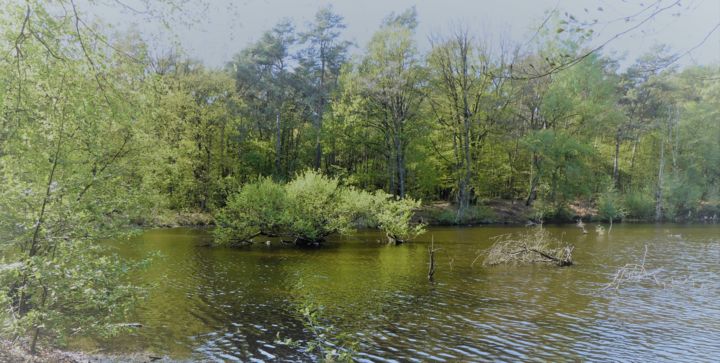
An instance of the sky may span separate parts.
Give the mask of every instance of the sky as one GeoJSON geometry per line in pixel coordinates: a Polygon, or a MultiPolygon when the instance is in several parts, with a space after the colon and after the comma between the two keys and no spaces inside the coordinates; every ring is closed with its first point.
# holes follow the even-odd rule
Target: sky
{"type": "Polygon", "coordinates": [[[526,44],[546,17],[544,12],[554,9],[571,14],[580,20],[599,20],[594,27],[595,37],[590,46],[596,46],[611,40],[602,52],[626,59],[622,62],[627,64],[659,43],[668,44],[678,53],[690,52],[677,62],[681,64],[720,64],[720,28],[710,33],[720,22],[720,0],[460,0],[196,0],[175,0],[187,2],[181,12],[167,12],[157,0],[125,0],[121,3],[138,10],[149,3],[151,8],[166,14],[159,17],[139,14],[117,5],[117,0],[107,0],[110,6],[95,2],[84,4],[84,12],[116,26],[116,30],[136,29],[156,48],[169,48],[170,41],[177,41],[191,58],[199,60],[210,67],[221,67],[243,48],[260,38],[262,33],[284,18],[291,18],[300,29],[311,20],[318,8],[331,4],[334,10],[345,18],[346,27],[343,38],[356,43],[355,53],[362,50],[384,17],[391,12],[400,12],[412,6],[417,8],[419,23],[416,36],[420,50],[429,49],[428,35],[449,29],[454,24],[461,23],[468,26],[476,37],[490,40],[509,39],[519,44],[526,44]],[[653,4],[659,7],[672,6],[646,22],[639,24],[654,9],[653,4]],[[634,26],[638,28],[614,39],[616,35],[634,26]],[[165,20],[169,27],[161,26],[161,19],[165,20]]]}

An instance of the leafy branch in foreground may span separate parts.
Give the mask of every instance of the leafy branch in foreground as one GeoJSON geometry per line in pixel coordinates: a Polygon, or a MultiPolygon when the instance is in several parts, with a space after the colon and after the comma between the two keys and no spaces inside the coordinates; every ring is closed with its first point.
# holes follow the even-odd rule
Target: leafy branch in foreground
{"type": "Polygon", "coordinates": [[[0,117],[2,133],[0,144],[0,246],[10,267],[0,268],[0,334],[23,341],[28,338],[30,351],[35,352],[38,344],[46,342],[52,345],[65,342],[69,336],[112,335],[126,328],[120,324],[136,300],[142,296],[142,289],[128,283],[126,274],[139,265],[126,263],[106,249],[99,241],[128,234],[127,226],[134,217],[146,213],[148,190],[138,168],[143,161],[142,142],[147,114],[144,93],[149,91],[139,80],[145,77],[143,67],[123,57],[117,58],[104,46],[78,26],[76,11],[73,19],[54,16],[50,4],[28,0],[24,5],[12,4],[6,7],[0,25],[0,38],[14,40],[9,58],[0,58],[0,77],[5,85],[0,91],[0,117]],[[101,77],[95,72],[104,69],[101,77]]]}
{"type": "Polygon", "coordinates": [[[320,361],[325,362],[352,362],[357,350],[358,342],[349,334],[340,331],[333,325],[323,321],[322,312],[324,307],[311,304],[307,304],[297,309],[300,315],[305,329],[310,335],[311,339],[304,343],[290,338],[282,339],[280,333],[277,334],[276,341],[278,344],[282,344],[298,348],[303,348],[304,351],[311,354],[317,354],[320,361]]]}
{"type": "Polygon", "coordinates": [[[145,289],[128,283],[126,278],[129,271],[145,266],[150,260],[129,263],[89,241],[59,241],[52,256],[35,256],[25,260],[23,264],[0,273],[0,294],[8,300],[3,301],[5,308],[0,314],[4,322],[2,333],[13,336],[22,336],[30,330],[34,340],[40,339],[39,333],[56,343],[63,343],[71,336],[98,336],[109,337],[129,329],[129,325],[117,324],[128,314],[135,304],[144,294],[145,289]]]}

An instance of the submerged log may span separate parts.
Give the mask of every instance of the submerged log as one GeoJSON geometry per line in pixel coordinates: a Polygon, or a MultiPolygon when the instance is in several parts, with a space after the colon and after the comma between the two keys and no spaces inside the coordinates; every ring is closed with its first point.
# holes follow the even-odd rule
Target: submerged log
{"type": "Polygon", "coordinates": [[[535,249],[531,249],[529,250],[535,252],[548,259],[556,263],[559,267],[569,266],[573,264],[571,257],[572,251],[574,248],[574,246],[567,246],[562,249],[562,257],[559,258],[548,254],[542,251],[535,249]]]}

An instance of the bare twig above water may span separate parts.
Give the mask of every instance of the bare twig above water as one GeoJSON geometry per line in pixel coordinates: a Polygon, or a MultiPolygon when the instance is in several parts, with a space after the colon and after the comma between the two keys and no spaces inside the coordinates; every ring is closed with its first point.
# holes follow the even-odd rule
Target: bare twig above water
{"type": "Polygon", "coordinates": [[[429,263],[428,276],[428,280],[432,282],[433,280],[436,269],[435,258],[435,253],[440,249],[435,249],[434,246],[434,235],[431,240],[431,245],[429,248],[429,263]]]}
{"type": "Polygon", "coordinates": [[[700,282],[696,282],[691,275],[677,279],[660,275],[664,270],[661,268],[649,269],[646,264],[648,252],[648,246],[645,244],[644,253],[639,263],[635,263],[627,264],[619,268],[609,283],[603,289],[612,289],[618,290],[623,286],[632,283],[645,283],[662,288],[675,288],[679,287],[688,288],[703,288],[704,284],[700,282]]]}
{"type": "Polygon", "coordinates": [[[503,235],[495,238],[495,242],[487,252],[487,257],[485,258],[484,265],[541,263],[552,263],[558,266],[569,266],[573,264],[572,259],[572,254],[574,246],[561,243],[552,239],[549,233],[544,229],[534,227],[532,231],[524,233],[503,235]]]}
{"type": "Polygon", "coordinates": [[[650,281],[656,285],[664,287],[666,286],[658,277],[659,269],[648,271],[645,266],[648,249],[648,245],[645,245],[644,253],[640,263],[638,264],[627,264],[619,269],[618,270],[609,284],[604,289],[619,289],[624,283],[633,282],[650,281]]]}

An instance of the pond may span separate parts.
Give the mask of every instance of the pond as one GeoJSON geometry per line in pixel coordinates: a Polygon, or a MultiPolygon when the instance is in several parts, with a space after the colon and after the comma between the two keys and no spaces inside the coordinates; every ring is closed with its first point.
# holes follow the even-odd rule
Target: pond
{"type": "Polygon", "coordinates": [[[210,239],[207,229],[151,229],[134,239],[111,243],[121,255],[136,259],[156,251],[163,255],[137,276],[140,282],[152,285],[147,300],[136,310],[134,319],[145,326],[118,338],[94,343],[103,350],[116,353],[148,351],[180,360],[233,361],[313,360],[303,350],[276,343],[277,337],[306,341],[312,337],[306,332],[297,308],[310,304],[322,307],[322,319],[359,341],[358,361],[481,361],[488,360],[679,361],[716,361],[720,355],[720,266],[720,226],[643,225],[615,225],[611,234],[598,235],[590,225],[585,236],[574,226],[547,227],[553,235],[575,245],[574,266],[565,268],[549,266],[483,266],[478,254],[490,246],[492,237],[526,229],[521,227],[432,228],[418,240],[401,246],[382,245],[383,235],[374,231],[361,231],[349,237],[334,239],[320,249],[295,249],[274,241],[270,246],[260,243],[241,249],[211,248],[205,246],[210,239]],[[641,261],[647,245],[645,266],[669,287],[660,287],[652,283],[628,283],[617,289],[604,289],[620,266],[641,261]],[[438,249],[435,282],[427,281],[428,249],[431,238],[438,249]]]}

